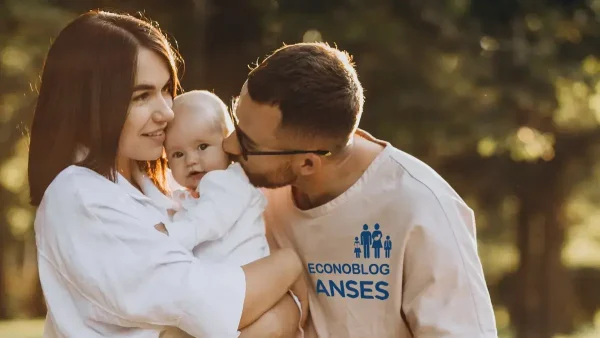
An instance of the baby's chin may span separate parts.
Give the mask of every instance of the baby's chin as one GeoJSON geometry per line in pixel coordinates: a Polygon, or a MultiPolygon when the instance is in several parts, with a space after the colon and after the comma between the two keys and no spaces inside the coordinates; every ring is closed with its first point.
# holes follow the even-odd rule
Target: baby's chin
{"type": "Polygon", "coordinates": [[[173,176],[174,182],[178,185],[174,188],[181,189],[186,189],[195,190],[196,188],[192,186],[193,182],[189,182],[191,181],[186,177],[182,179],[183,178],[173,176]]]}
{"type": "Polygon", "coordinates": [[[182,186],[189,190],[195,191],[197,188],[200,182],[201,178],[186,177],[185,184],[182,185],[182,186]]]}

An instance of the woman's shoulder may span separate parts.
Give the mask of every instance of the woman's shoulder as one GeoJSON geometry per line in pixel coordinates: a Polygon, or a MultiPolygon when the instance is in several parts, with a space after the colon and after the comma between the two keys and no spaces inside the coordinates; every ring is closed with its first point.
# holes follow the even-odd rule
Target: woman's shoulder
{"type": "Polygon", "coordinates": [[[83,188],[87,188],[98,185],[104,185],[112,182],[107,179],[93,170],[85,167],[74,165],[70,165],[59,173],[51,183],[48,188],[48,190],[80,190],[83,188]]]}
{"type": "Polygon", "coordinates": [[[51,183],[48,187],[44,195],[44,200],[53,200],[60,203],[79,204],[85,204],[94,200],[108,193],[112,190],[118,187],[105,177],[88,168],[75,165],[71,165],[60,172],[51,183]]]}

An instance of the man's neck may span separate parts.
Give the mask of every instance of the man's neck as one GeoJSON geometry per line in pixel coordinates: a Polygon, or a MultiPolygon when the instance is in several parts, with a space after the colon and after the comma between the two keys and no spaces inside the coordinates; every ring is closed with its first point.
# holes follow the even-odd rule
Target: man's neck
{"type": "Polygon", "coordinates": [[[304,182],[299,182],[292,187],[292,195],[298,208],[305,210],[311,209],[327,203],[341,195],[357,182],[373,161],[382,150],[383,146],[374,142],[358,136],[354,136],[354,141],[344,157],[333,163],[327,164],[319,175],[310,178],[304,182]]]}

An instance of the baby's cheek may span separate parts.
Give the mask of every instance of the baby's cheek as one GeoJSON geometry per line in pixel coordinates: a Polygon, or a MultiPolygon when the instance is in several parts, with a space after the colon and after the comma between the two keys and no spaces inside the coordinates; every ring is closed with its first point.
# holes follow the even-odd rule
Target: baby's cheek
{"type": "Polygon", "coordinates": [[[172,163],[170,166],[172,173],[173,177],[179,184],[184,185],[186,179],[185,170],[183,170],[182,165],[179,163],[172,163]]]}

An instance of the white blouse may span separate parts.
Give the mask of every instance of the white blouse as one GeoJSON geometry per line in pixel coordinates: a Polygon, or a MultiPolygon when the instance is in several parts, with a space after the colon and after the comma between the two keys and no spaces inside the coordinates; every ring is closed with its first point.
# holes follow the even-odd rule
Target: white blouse
{"type": "MultiPolygon", "coordinates": [[[[176,326],[196,337],[237,337],[245,294],[245,276],[241,267],[216,264],[199,260],[176,240],[156,230],[153,225],[169,222],[163,208],[144,195],[120,175],[116,184],[87,168],[72,165],[61,172],[48,187],[36,214],[35,226],[40,278],[48,309],[44,337],[158,337],[165,326],[176,326]]],[[[231,209],[247,207],[247,200],[228,199],[228,204],[231,209]]]]}

